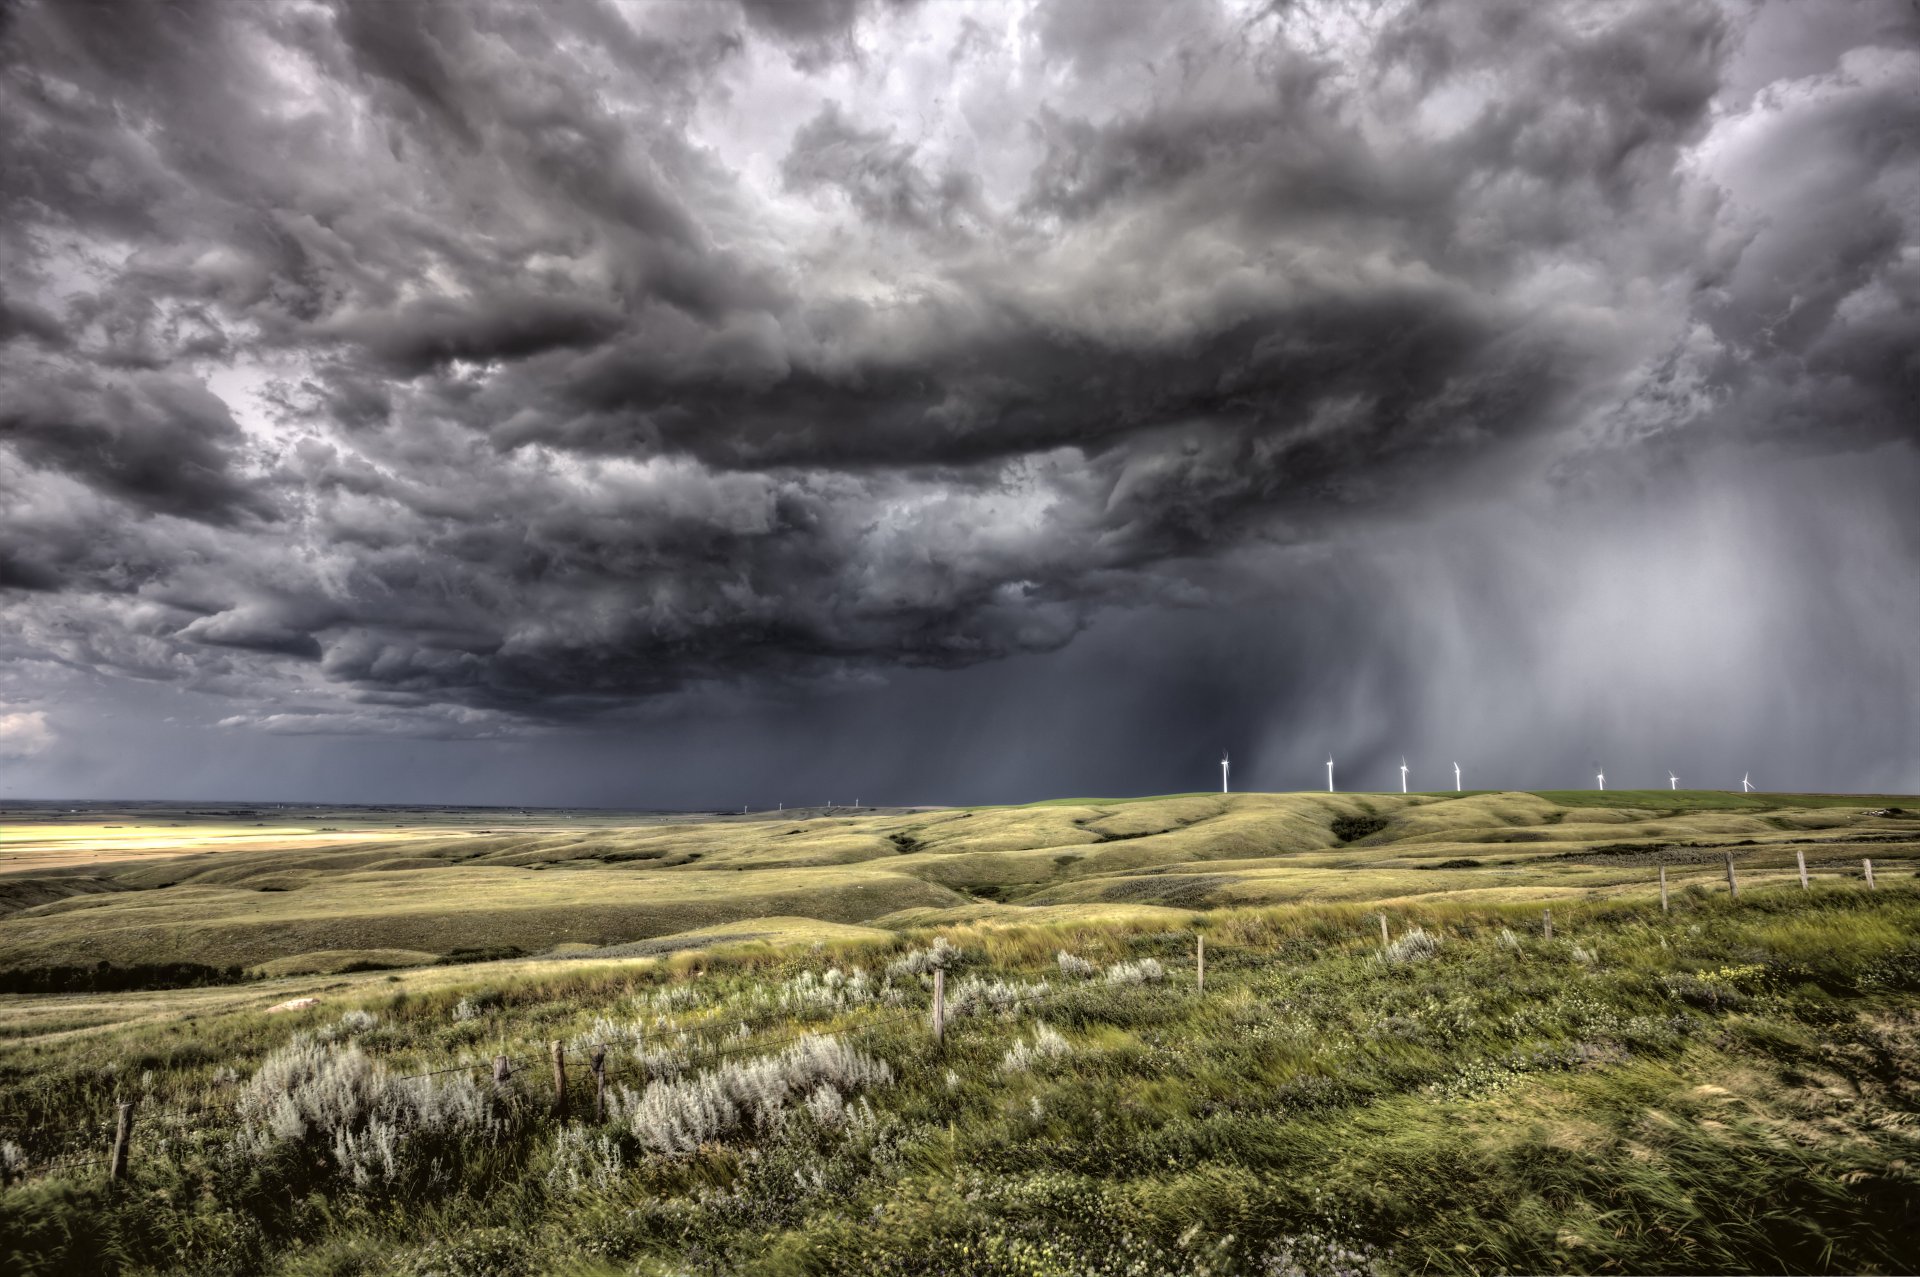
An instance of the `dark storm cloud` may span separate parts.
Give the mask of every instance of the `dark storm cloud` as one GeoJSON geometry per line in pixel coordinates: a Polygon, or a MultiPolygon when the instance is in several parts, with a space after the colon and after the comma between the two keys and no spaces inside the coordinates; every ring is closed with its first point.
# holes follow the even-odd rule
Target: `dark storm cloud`
{"type": "Polygon", "coordinates": [[[241,478],[234,461],[244,436],[223,402],[194,380],[161,374],[109,376],[15,364],[11,384],[0,389],[0,440],[30,465],[61,471],[145,511],[226,524],[246,515],[270,516],[275,508],[270,497],[241,478]]]}
{"type": "MultiPolygon", "coordinates": [[[[1767,18],[1717,4],[1131,5],[1059,0],[1016,12],[891,4],[335,3],[54,4],[19,5],[0,47],[0,555],[11,651],[249,698],[263,731],[484,735],[731,683],[761,690],[1059,650],[1108,609],[1200,606],[1279,586],[1247,560],[1369,536],[1405,516],[1474,503],[1515,475],[1603,485],[1700,450],[1765,438],[1815,452],[1913,440],[1920,325],[1920,68],[1904,18],[1872,24],[1821,63],[1795,63],[1767,18]]],[[[1347,647],[1359,608],[1339,608],[1300,650],[1347,647]]]]}

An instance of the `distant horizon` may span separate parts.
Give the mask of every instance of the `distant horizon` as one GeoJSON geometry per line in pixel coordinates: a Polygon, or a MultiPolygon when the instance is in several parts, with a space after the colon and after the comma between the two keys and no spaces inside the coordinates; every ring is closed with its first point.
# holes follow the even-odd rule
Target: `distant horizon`
{"type": "MultiPolygon", "coordinates": [[[[1065,794],[1026,800],[961,802],[872,802],[832,804],[832,810],[879,810],[1017,806],[1080,802],[1130,802],[1189,797],[1284,796],[1444,797],[1510,793],[1530,794],[1543,797],[1561,795],[1683,796],[1689,794],[1729,794],[1747,797],[1920,798],[1920,794],[1886,790],[1756,789],[1746,794],[1735,788],[1611,787],[1607,789],[1502,787],[1398,791],[1383,789],[1236,789],[1226,793],[1206,789],[1132,794],[1065,794]]],[[[0,817],[11,807],[45,807],[71,804],[108,809],[116,806],[170,808],[231,806],[236,809],[333,810],[592,812],[614,814],[700,814],[748,816],[827,810],[826,803],[787,804],[784,808],[751,806],[744,810],[719,806],[632,806],[595,804],[471,803],[402,800],[337,802],[267,798],[29,797],[0,796],[0,817]]]]}

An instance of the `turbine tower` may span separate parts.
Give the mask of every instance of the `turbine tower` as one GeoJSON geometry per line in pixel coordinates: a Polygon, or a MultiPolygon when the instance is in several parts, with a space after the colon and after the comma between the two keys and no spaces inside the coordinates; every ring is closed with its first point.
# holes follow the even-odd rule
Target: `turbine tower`
{"type": "Polygon", "coordinates": [[[1750,781],[1750,772],[1743,775],[1742,785],[1743,787],[1743,792],[1751,792],[1754,788],[1750,781]]]}
{"type": "Polygon", "coordinates": [[[1334,792],[1334,759],[1330,756],[1326,763],[1327,773],[1327,788],[1329,793],[1334,792]]]}
{"type": "Polygon", "coordinates": [[[1604,792],[1605,788],[1605,783],[1604,770],[1597,771],[1597,781],[1598,789],[1604,792]]]}
{"type": "Polygon", "coordinates": [[[1408,791],[1407,778],[1408,766],[1404,757],[1399,767],[1402,783],[1402,791],[1405,795],[1408,791]]]}
{"type": "Polygon", "coordinates": [[[1670,771],[1669,774],[1670,786],[1670,790],[1677,790],[1677,776],[1670,771]]]}
{"type": "Polygon", "coordinates": [[[1456,778],[1456,792],[1461,792],[1461,771],[1460,766],[1456,760],[1453,764],[1453,768],[1456,778]]]}
{"type": "Polygon", "coordinates": [[[1229,792],[1228,780],[1229,776],[1229,760],[1227,752],[1223,750],[1221,762],[1222,776],[1222,788],[1221,792],[1224,794],[1229,792]]]}

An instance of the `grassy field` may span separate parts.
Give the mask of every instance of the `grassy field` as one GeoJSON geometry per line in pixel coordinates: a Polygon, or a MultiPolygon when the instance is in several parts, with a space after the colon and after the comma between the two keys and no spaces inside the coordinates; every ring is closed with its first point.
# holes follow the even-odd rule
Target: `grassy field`
{"type": "MultiPolygon", "coordinates": [[[[1000,808],[784,813],[775,818],[420,819],[402,828],[332,819],[326,840],[205,847],[183,820],[174,856],[153,855],[155,826],[95,812],[85,860],[0,877],[0,970],[67,990],[0,996],[1,1271],[201,1273],[1229,1273],[1914,1271],[1920,1264],[1920,801],[1650,792],[1597,794],[1197,795],[1000,808]],[[110,1185],[100,1164],[119,1102],[136,1103],[130,1175],[110,1185]],[[608,1110],[595,1119],[588,1060],[607,1047],[608,1110]],[[945,970],[947,1035],[936,1043],[929,1022],[934,968],[945,970]],[[553,1114],[552,1042],[568,1064],[570,1115],[553,1114]],[[104,825],[119,823],[140,855],[119,858],[104,825]],[[1195,943],[1205,935],[1208,974],[1196,988],[1195,943]]],[[[53,839],[22,823],[3,837],[53,839]]]]}

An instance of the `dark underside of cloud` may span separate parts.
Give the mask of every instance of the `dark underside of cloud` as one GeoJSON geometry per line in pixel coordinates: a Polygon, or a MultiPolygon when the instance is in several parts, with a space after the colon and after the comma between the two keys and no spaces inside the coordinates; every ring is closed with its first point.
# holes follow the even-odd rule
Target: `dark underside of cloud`
{"type": "MultiPolygon", "coordinates": [[[[285,733],[497,735],[630,715],[689,696],[804,698],[903,668],[953,669],[1066,649],[1103,617],[1216,616],[1229,630],[1283,599],[1292,607],[1272,683],[1285,704],[1333,715],[1302,671],[1311,652],[1373,650],[1380,694],[1438,714],[1432,692],[1392,690],[1428,649],[1367,627],[1474,606],[1477,627],[1542,640],[1583,604],[1538,586],[1536,547],[1560,543],[1569,576],[1597,564],[1586,529],[1686,523],[1705,493],[1774,491],[1760,461],[1798,467],[1802,539],[1776,563],[1778,600],[1832,572],[1823,519],[1866,491],[1880,543],[1911,565],[1916,521],[1890,493],[1920,438],[1920,21],[1903,4],[1497,3],[1116,6],[1071,0],[1006,7],[841,1],[664,5],[336,0],[308,5],[21,0],[0,10],[0,660],[193,688],[232,699],[234,724],[285,733]],[[1485,550],[1468,564],[1420,547],[1441,526],[1485,550]],[[1324,576],[1334,563],[1373,591],[1367,604],[1324,576]]],[[[1862,661],[1896,622],[1865,591],[1799,653],[1862,661]]],[[[1911,693],[1920,670],[1906,657],[1876,671],[1911,693]]]]}

